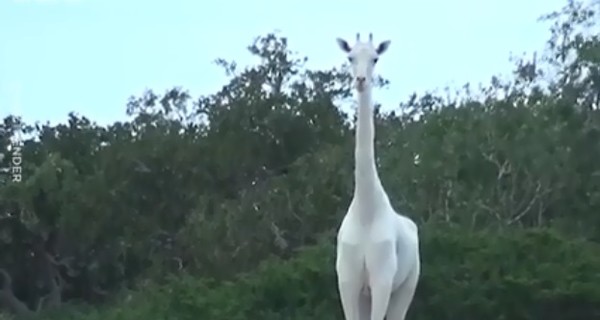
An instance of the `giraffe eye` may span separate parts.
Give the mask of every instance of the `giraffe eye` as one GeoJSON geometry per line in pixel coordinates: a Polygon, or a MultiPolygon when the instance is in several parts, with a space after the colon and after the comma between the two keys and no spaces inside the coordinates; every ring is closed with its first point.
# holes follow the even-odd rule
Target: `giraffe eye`
{"type": "Polygon", "coordinates": [[[354,58],[352,57],[348,57],[348,60],[351,64],[354,60],[354,58]]]}
{"type": "Polygon", "coordinates": [[[378,62],[378,58],[374,58],[373,61],[374,64],[378,62]]]}

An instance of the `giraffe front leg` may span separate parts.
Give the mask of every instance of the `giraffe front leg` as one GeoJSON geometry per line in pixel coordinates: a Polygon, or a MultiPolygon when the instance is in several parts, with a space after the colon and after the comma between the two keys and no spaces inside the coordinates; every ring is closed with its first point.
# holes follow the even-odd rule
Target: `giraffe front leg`
{"type": "Polygon", "coordinates": [[[418,261],[417,263],[410,271],[406,280],[396,291],[392,293],[389,304],[388,310],[386,315],[387,319],[385,320],[405,320],[409,308],[413,299],[418,283],[420,272],[420,265],[418,261]]]}
{"type": "Polygon", "coordinates": [[[372,247],[367,256],[367,267],[371,292],[371,320],[384,320],[390,301],[390,299],[393,289],[394,278],[397,271],[397,260],[394,245],[390,242],[386,241],[378,244],[372,247]]]}
{"type": "Polygon", "coordinates": [[[344,316],[346,320],[364,320],[360,318],[360,305],[361,285],[357,280],[352,280],[346,281],[338,278],[338,288],[344,316]]]}
{"type": "Polygon", "coordinates": [[[385,315],[386,315],[392,292],[392,283],[393,279],[382,279],[373,281],[371,285],[371,297],[372,301],[371,310],[371,316],[370,320],[384,320],[385,315]]]}
{"type": "Polygon", "coordinates": [[[356,245],[341,243],[338,246],[338,251],[336,259],[336,269],[338,284],[338,288],[344,316],[346,320],[360,320],[360,297],[363,284],[363,272],[359,247],[356,245]]]}

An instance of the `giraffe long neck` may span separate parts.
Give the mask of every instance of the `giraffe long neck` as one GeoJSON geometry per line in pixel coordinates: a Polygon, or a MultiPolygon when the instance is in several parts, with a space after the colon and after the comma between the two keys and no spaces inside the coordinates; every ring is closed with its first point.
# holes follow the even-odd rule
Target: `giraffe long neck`
{"type": "Polygon", "coordinates": [[[377,201],[375,197],[381,186],[375,162],[374,140],[375,136],[374,119],[371,95],[372,90],[367,87],[364,91],[358,94],[358,113],[356,125],[355,164],[355,181],[354,196],[359,202],[369,206],[372,201],[377,201]]]}

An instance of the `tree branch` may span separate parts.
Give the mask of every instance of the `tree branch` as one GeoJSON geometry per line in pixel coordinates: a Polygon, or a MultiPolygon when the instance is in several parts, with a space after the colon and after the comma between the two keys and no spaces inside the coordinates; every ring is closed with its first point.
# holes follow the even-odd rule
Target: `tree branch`
{"type": "Polygon", "coordinates": [[[21,301],[14,295],[12,287],[12,278],[6,270],[0,268],[0,274],[2,278],[2,286],[0,290],[0,304],[6,308],[12,313],[18,316],[32,316],[35,312],[29,309],[25,303],[21,301]]]}

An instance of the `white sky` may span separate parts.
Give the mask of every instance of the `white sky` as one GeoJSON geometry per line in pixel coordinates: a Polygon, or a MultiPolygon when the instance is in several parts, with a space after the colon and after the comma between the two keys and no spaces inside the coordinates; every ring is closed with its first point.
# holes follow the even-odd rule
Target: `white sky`
{"type": "Polygon", "coordinates": [[[326,69],[342,64],[346,58],[334,42],[338,35],[352,41],[356,32],[366,35],[372,31],[376,42],[387,39],[393,42],[378,64],[376,71],[392,82],[389,89],[377,92],[375,99],[381,102],[388,111],[413,92],[421,93],[446,86],[459,87],[466,83],[486,82],[495,74],[508,75],[513,68],[508,58],[513,53],[518,55],[542,50],[549,35],[548,25],[537,21],[539,16],[562,7],[567,1],[549,0],[464,0],[406,1],[396,2],[380,0],[358,1],[277,1],[273,0],[237,1],[214,1],[174,0],[170,1],[112,0],[0,0],[0,118],[10,113],[22,115],[27,122],[38,121],[65,122],[69,111],[74,111],[102,124],[125,118],[125,104],[129,96],[141,94],[146,87],[160,93],[173,86],[182,86],[195,96],[214,92],[227,82],[223,71],[212,63],[217,57],[236,61],[242,66],[255,62],[245,48],[255,37],[277,30],[289,39],[290,48],[309,58],[308,67],[326,69]]]}

